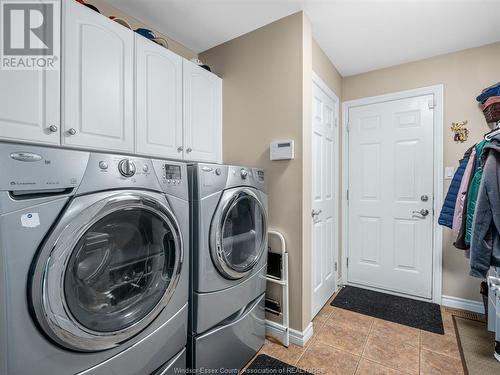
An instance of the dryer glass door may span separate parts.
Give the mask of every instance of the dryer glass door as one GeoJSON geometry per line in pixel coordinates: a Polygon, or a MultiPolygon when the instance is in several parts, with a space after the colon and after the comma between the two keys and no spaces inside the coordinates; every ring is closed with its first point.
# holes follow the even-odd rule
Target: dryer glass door
{"type": "Polygon", "coordinates": [[[266,212],[259,198],[253,190],[245,188],[230,193],[226,191],[226,196],[222,197],[223,206],[216,235],[215,246],[212,256],[217,267],[224,276],[233,279],[238,279],[243,277],[250,272],[260,259],[266,247],[267,231],[266,212]]]}
{"type": "Polygon", "coordinates": [[[51,337],[61,344],[72,349],[87,351],[109,349],[130,338],[150,324],[166,305],[175,288],[183,258],[182,245],[178,224],[167,206],[145,194],[137,193],[115,195],[91,204],[67,222],[64,216],[54,232],[47,241],[40,255],[33,279],[33,304],[42,326],[51,337]]]}

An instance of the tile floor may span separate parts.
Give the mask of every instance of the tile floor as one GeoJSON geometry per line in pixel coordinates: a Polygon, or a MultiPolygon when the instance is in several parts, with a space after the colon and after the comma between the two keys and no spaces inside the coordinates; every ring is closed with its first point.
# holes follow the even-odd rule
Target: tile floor
{"type": "Polygon", "coordinates": [[[304,348],[291,344],[288,349],[268,339],[259,354],[266,354],[292,365],[321,374],[350,375],[403,375],[463,375],[463,369],[451,314],[442,309],[445,335],[439,335],[333,307],[328,303],[313,321],[314,335],[304,348]]]}

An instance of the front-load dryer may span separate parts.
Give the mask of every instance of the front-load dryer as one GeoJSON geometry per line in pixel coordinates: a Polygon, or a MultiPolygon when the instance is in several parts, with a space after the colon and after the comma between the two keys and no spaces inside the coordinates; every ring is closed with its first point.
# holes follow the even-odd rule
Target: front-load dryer
{"type": "Polygon", "coordinates": [[[142,375],[153,373],[172,374],[178,369],[185,369],[188,307],[189,217],[187,166],[183,163],[5,143],[0,143],[0,328],[0,375],[99,374],[142,375]]]}
{"type": "Polygon", "coordinates": [[[192,370],[210,369],[227,372],[236,372],[242,368],[262,346],[265,338],[264,295],[266,287],[265,277],[267,264],[267,196],[265,192],[264,170],[252,168],[211,164],[195,164],[188,167],[190,186],[191,226],[191,277],[188,352],[188,365],[192,370]]]}

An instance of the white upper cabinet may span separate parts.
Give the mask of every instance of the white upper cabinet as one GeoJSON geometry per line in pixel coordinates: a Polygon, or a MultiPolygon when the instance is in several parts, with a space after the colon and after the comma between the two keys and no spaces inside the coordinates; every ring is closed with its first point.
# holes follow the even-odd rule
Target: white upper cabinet
{"type": "Polygon", "coordinates": [[[0,70],[0,139],[18,142],[26,142],[59,145],[60,141],[60,96],[59,71],[0,70]]]}
{"type": "Polygon", "coordinates": [[[182,57],[151,41],[139,35],[136,35],[136,150],[138,154],[150,155],[165,158],[183,159],[182,137],[183,126],[182,121],[182,57]]]}
{"type": "Polygon", "coordinates": [[[222,80],[215,75],[189,61],[184,60],[184,70],[183,74],[184,92],[184,159],[188,160],[199,161],[214,162],[218,163],[222,162],[222,80]]]}
{"type": "Polygon", "coordinates": [[[134,33],[130,30],[94,11],[74,1],[65,1],[63,43],[63,119],[61,141],[63,145],[109,151],[134,152],[134,33]]]}

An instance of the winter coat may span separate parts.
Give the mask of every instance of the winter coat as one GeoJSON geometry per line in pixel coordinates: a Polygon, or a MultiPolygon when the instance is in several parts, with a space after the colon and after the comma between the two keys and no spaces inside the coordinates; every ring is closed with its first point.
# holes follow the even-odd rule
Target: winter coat
{"type": "Polygon", "coordinates": [[[454,216],[455,208],[457,200],[457,195],[460,188],[462,179],[471,153],[471,149],[469,149],[464,156],[464,158],[460,160],[459,166],[456,171],[454,175],[449,188],[442,207],[438,221],[439,224],[447,227],[452,228],[454,216]]]}
{"type": "Polygon", "coordinates": [[[478,190],[478,196],[476,206],[476,211],[474,216],[473,231],[471,239],[471,253],[470,264],[471,268],[470,275],[477,277],[485,277],[491,266],[500,267],[500,136],[495,136],[491,142],[485,146],[481,159],[483,166],[482,180],[478,190]]]}
{"type": "Polygon", "coordinates": [[[475,145],[465,152],[468,157],[467,165],[465,169],[463,175],[459,189],[457,195],[453,217],[453,223],[452,227],[453,233],[457,238],[462,224],[463,218],[467,192],[475,162],[475,145]]]}
{"type": "Polygon", "coordinates": [[[472,227],[474,216],[475,209],[479,188],[481,182],[482,176],[483,171],[482,170],[481,159],[482,151],[485,146],[490,141],[483,140],[476,145],[476,167],[469,188],[467,195],[468,195],[467,202],[467,211],[466,224],[465,243],[470,246],[470,240],[472,231],[472,227]]]}

